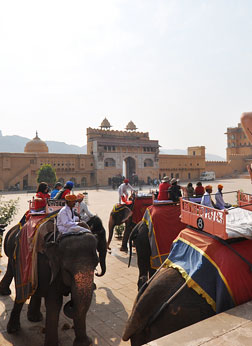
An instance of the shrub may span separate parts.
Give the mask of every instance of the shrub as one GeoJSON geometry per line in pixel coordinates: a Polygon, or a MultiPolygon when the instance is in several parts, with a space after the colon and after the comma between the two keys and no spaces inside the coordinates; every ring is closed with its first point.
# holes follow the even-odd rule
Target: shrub
{"type": "Polygon", "coordinates": [[[45,164],[43,165],[42,165],[38,172],[37,181],[38,183],[45,182],[50,186],[53,186],[55,183],[57,179],[56,172],[54,168],[49,164],[45,164]]]}
{"type": "Polygon", "coordinates": [[[0,197],[0,223],[3,224],[7,223],[8,224],[12,221],[15,215],[17,214],[18,210],[19,198],[15,200],[13,200],[3,201],[1,195],[0,197]]]}

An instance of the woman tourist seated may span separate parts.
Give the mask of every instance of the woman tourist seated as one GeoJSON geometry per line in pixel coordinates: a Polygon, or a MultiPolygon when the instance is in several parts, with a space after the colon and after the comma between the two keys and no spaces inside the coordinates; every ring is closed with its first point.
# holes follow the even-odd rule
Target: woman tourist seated
{"type": "Polygon", "coordinates": [[[45,210],[46,205],[47,201],[50,197],[48,184],[44,182],[41,182],[38,186],[34,200],[34,211],[36,211],[36,212],[45,210]]]}
{"type": "Polygon", "coordinates": [[[170,182],[170,178],[168,176],[164,176],[162,180],[160,185],[159,186],[159,191],[157,199],[160,201],[163,200],[169,200],[169,197],[168,190],[171,186],[170,182]]]}
{"type": "Polygon", "coordinates": [[[190,181],[187,185],[186,190],[187,197],[190,198],[194,197],[194,190],[193,186],[191,182],[190,181]]]}
{"type": "Polygon", "coordinates": [[[196,196],[197,197],[201,197],[203,196],[205,191],[204,187],[203,187],[201,182],[199,182],[201,181],[197,182],[196,187],[194,192],[196,196]]]}

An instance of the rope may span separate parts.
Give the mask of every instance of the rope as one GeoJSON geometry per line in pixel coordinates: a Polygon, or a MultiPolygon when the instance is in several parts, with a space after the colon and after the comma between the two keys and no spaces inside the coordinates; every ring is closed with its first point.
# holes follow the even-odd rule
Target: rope
{"type": "Polygon", "coordinates": [[[155,314],[151,316],[147,324],[148,328],[154,322],[161,313],[168,305],[182,290],[185,286],[186,286],[187,282],[186,280],[179,289],[165,302],[164,302],[155,314]]]}
{"type": "Polygon", "coordinates": [[[248,204],[240,206],[239,205],[234,207],[229,208],[226,210],[230,210],[238,208],[243,208],[248,206],[252,206],[251,202],[250,204],[248,204]]]}
{"type": "Polygon", "coordinates": [[[160,267],[158,269],[151,277],[152,278],[148,278],[150,279],[144,283],[139,290],[137,296],[136,301],[138,301],[140,297],[143,293],[150,283],[154,278],[160,271],[164,266],[166,264],[165,261],[164,261],[160,267]]]}
{"type": "Polygon", "coordinates": [[[54,244],[56,241],[56,216],[54,219],[54,244]]]}

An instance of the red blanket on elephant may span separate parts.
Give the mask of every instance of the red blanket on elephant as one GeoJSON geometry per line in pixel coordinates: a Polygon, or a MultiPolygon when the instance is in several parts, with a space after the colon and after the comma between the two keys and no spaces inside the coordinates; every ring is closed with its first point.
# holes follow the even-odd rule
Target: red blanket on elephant
{"type": "MultiPolygon", "coordinates": [[[[179,235],[174,242],[167,262],[167,266],[178,269],[182,275],[187,281],[187,285],[192,288],[199,294],[201,294],[217,313],[224,311],[235,306],[246,302],[252,299],[252,274],[248,264],[244,262],[241,258],[226,246],[222,244],[218,241],[191,229],[185,228],[179,235]]],[[[229,245],[245,258],[248,262],[252,263],[252,240],[243,240],[229,245]]]]}
{"type": "Polygon", "coordinates": [[[55,213],[44,215],[34,215],[28,218],[28,220],[25,224],[25,218],[23,217],[19,224],[20,230],[16,238],[16,246],[15,250],[14,257],[16,264],[15,284],[16,288],[16,298],[17,302],[23,302],[31,296],[34,292],[37,286],[36,280],[34,276],[34,266],[38,264],[33,262],[33,254],[35,239],[36,231],[40,225],[51,217],[51,214],[54,218],[55,213]]]}
{"type": "Polygon", "coordinates": [[[163,205],[153,205],[147,208],[144,215],[143,220],[146,224],[148,228],[149,232],[149,238],[151,250],[151,257],[150,261],[152,269],[157,269],[169,255],[171,246],[173,241],[178,235],[179,233],[185,226],[180,220],[180,206],[172,204],[165,204],[163,205]]]}
{"type": "Polygon", "coordinates": [[[145,197],[136,197],[134,201],[132,220],[132,221],[136,224],[142,220],[144,214],[147,207],[152,205],[153,202],[152,197],[153,196],[147,196],[145,197]]]}

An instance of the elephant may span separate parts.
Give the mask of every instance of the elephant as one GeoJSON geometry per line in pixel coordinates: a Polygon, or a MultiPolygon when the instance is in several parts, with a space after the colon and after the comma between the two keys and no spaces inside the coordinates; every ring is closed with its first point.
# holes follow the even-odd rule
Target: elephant
{"type": "Polygon", "coordinates": [[[248,301],[252,299],[251,287],[252,283],[251,271],[252,265],[252,256],[251,252],[252,240],[241,238],[230,238],[225,240],[211,233],[197,229],[192,226],[188,226],[182,230],[174,241],[168,257],[153,276],[140,288],[123,335],[123,340],[131,339],[131,344],[135,346],[141,345],[175,331],[248,301]]]}
{"type": "Polygon", "coordinates": [[[108,228],[109,228],[108,247],[109,248],[111,240],[112,240],[114,227],[123,223],[125,223],[125,230],[123,235],[122,244],[120,250],[123,251],[128,252],[128,248],[127,245],[130,234],[133,228],[142,218],[146,208],[152,204],[152,196],[139,197],[132,194],[131,199],[133,204],[123,204],[115,205],[113,209],[110,214],[108,228]]]}
{"type": "Polygon", "coordinates": [[[130,339],[132,346],[138,346],[142,345],[195,323],[214,315],[215,313],[211,306],[206,302],[207,301],[186,285],[185,281],[177,270],[173,268],[162,268],[153,278],[143,293],[140,290],[133,307],[132,312],[127,322],[122,338],[125,342],[130,339]],[[174,297],[172,296],[177,292],[179,293],[174,297]],[[160,309],[163,304],[165,308],[160,309]]]}
{"type": "Polygon", "coordinates": [[[129,262],[129,267],[130,265],[132,253],[132,245],[134,244],[137,256],[137,263],[139,271],[138,285],[138,289],[154,274],[156,270],[168,256],[173,240],[177,237],[179,233],[185,226],[185,224],[181,223],[179,218],[180,212],[180,207],[175,205],[167,206],[155,206],[155,205],[148,208],[144,216],[144,221],[140,221],[132,230],[129,237],[129,247],[130,251],[129,262]],[[157,217],[155,217],[154,212],[158,214],[158,221],[162,220],[160,228],[157,222],[157,217]],[[163,233],[161,239],[159,233],[163,233]],[[155,229],[155,235],[153,230],[153,229],[155,229]],[[159,244],[163,242],[162,246],[159,244]]]}
{"type": "MultiPolygon", "coordinates": [[[[58,346],[58,320],[63,298],[71,293],[72,312],[75,334],[74,346],[85,346],[90,345],[93,341],[86,335],[86,315],[91,303],[93,289],[94,271],[100,259],[101,273],[96,273],[97,276],[104,275],[106,270],[105,260],[106,256],[106,241],[105,232],[99,219],[95,217],[95,224],[101,227],[95,234],[90,232],[78,233],[73,232],[67,235],[61,235],[58,240],[54,241],[46,240],[43,244],[44,251],[37,254],[37,261],[38,283],[35,293],[32,295],[27,314],[28,320],[35,322],[42,320],[42,315],[40,311],[41,298],[45,297],[46,315],[45,340],[44,346],[58,346]],[[98,249],[99,259],[96,251],[98,249]]],[[[9,286],[16,272],[15,267],[16,264],[13,258],[15,246],[15,238],[20,230],[17,224],[7,233],[4,245],[5,252],[8,257],[8,264],[6,273],[0,283],[0,294],[4,295],[11,294],[9,286]]],[[[20,328],[20,315],[24,302],[20,303],[15,300],[14,304],[7,327],[7,333],[16,333],[20,328]]],[[[45,233],[53,234],[54,226],[53,218],[41,224],[37,231],[44,227],[45,233]]]]}
{"type": "Polygon", "coordinates": [[[129,239],[129,248],[130,252],[129,259],[129,267],[131,260],[132,254],[132,250],[133,242],[135,247],[137,256],[137,263],[139,271],[138,284],[138,291],[142,286],[148,279],[150,277],[155,273],[155,269],[152,269],[150,264],[151,250],[148,234],[149,230],[145,222],[141,221],[133,228],[130,234],[129,239]]]}
{"type": "Polygon", "coordinates": [[[131,209],[132,209],[132,205],[122,205],[122,207],[117,211],[113,210],[110,214],[108,227],[109,229],[109,234],[107,246],[110,251],[110,244],[113,236],[113,232],[114,228],[116,225],[120,225],[125,222],[125,230],[123,235],[122,244],[120,251],[124,251],[126,252],[128,251],[127,244],[130,233],[135,224],[133,223],[132,219],[132,215],[133,213],[131,209]]]}

